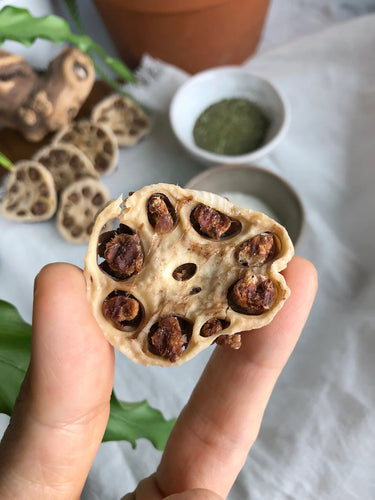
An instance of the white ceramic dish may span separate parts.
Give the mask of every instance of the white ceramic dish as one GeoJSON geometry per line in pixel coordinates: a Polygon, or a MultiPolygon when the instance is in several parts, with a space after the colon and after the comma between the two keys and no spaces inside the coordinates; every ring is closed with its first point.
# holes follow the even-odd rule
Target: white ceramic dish
{"type": "Polygon", "coordinates": [[[305,218],[303,205],[296,191],[281,177],[265,169],[254,165],[223,165],[210,168],[192,178],[185,186],[187,188],[207,191],[219,194],[228,193],[241,194],[245,196],[243,200],[237,200],[228,196],[230,201],[244,208],[248,208],[265,213],[279,222],[286,228],[295,247],[300,240],[303,230],[305,218]],[[242,206],[241,201],[247,201],[255,206],[242,206]]]}
{"type": "Polygon", "coordinates": [[[276,147],[285,135],[289,126],[290,118],[289,107],[285,99],[273,83],[240,67],[230,66],[225,66],[204,71],[193,76],[177,90],[171,102],[170,109],[170,121],[172,129],[177,138],[184,148],[196,159],[206,165],[231,164],[242,164],[251,163],[267,154],[276,147]],[[265,140],[262,146],[251,152],[243,155],[231,156],[217,154],[204,150],[196,145],[193,136],[193,130],[195,122],[201,113],[210,105],[223,99],[237,97],[246,98],[256,103],[269,118],[271,123],[265,140]]]}

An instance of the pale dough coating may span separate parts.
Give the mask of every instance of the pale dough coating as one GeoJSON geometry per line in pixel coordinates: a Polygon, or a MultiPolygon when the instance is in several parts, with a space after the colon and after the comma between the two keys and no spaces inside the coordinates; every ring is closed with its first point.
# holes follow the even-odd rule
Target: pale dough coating
{"type": "Polygon", "coordinates": [[[55,214],[57,203],[57,198],[53,178],[50,172],[42,165],[35,161],[29,160],[26,160],[15,163],[15,168],[9,175],[6,186],[6,193],[5,198],[2,204],[2,214],[9,219],[24,222],[37,222],[50,219],[55,214]]]}
{"type": "Polygon", "coordinates": [[[150,132],[151,127],[151,123],[149,118],[137,104],[129,98],[118,94],[114,94],[102,100],[93,108],[92,115],[92,120],[109,126],[116,136],[119,146],[131,146],[137,143],[150,132]]]}
{"type": "Polygon", "coordinates": [[[135,362],[144,365],[172,366],[182,364],[210,345],[220,335],[230,336],[268,324],[283,305],[289,294],[289,290],[280,271],[284,269],[294,253],[293,246],[285,228],[262,213],[237,207],[224,198],[211,193],[186,189],[167,184],[157,184],[144,187],[130,196],[123,202],[122,197],[112,202],[99,213],[93,229],[85,259],[85,272],[89,301],[96,319],[110,343],[135,362]],[[103,228],[107,231],[116,220],[132,229],[140,238],[144,256],[143,268],[139,272],[123,280],[117,280],[103,271],[98,264],[98,241],[103,228]],[[233,310],[228,303],[228,289],[239,279],[253,276],[260,279],[271,278],[277,290],[276,299],[271,309],[259,315],[242,314],[233,310]],[[151,327],[161,318],[172,315],[186,318],[193,326],[191,338],[181,356],[173,362],[150,352],[148,340],[151,327]],[[241,228],[239,233],[222,240],[215,240],[202,236],[193,228],[190,217],[193,210],[198,204],[204,204],[240,222],[241,228]],[[143,319],[136,329],[121,330],[112,325],[102,313],[103,301],[115,290],[128,293],[139,301],[143,310],[143,319]],[[277,256],[272,260],[258,267],[244,267],[235,257],[237,247],[246,240],[264,232],[274,233],[280,242],[277,256]],[[147,212],[148,201],[154,193],[161,193],[167,197],[177,213],[177,220],[173,229],[165,234],[158,234],[149,219],[147,212]],[[203,324],[211,318],[221,318],[228,326],[219,334],[206,338],[200,335],[203,324]],[[173,278],[173,272],[184,263],[196,264],[196,271],[190,279],[179,281],[173,278]],[[200,292],[192,294],[192,290],[200,292]]]}
{"type": "Polygon", "coordinates": [[[81,120],[79,121],[74,121],[61,129],[54,137],[54,143],[66,143],[74,145],[79,149],[89,158],[98,174],[103,175],[112,172],[116,167],[118,159],[118,147],[116,138],[112,131],[108,126],[87,120],[81,120]]]}

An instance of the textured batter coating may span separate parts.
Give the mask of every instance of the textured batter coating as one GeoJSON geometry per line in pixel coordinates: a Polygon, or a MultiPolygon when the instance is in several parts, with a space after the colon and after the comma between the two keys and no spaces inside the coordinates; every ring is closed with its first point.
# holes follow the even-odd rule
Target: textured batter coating
{"type": "Polygon", "coordinates": [[[53,178],[50,172],[42,165],[35,161],[25,160],[17,163],[14,170],[9,175],[6,187],[6,194],[2,206],[2,212],[7,218],[24,222],[36,222],[50,219],[55,214],[57,203],[57,198],[53,178]]]}
{"type": "Polygon", "coordinates": [[[90,160],[99,175],[103,175],[111,172],[116,168],[118,157],[118,147],[116,138],[111,130],[108,126],[101,124],[92,122],[88,120],[80,120],[69,124],[61,129],[56,135],[54,139],[54,143],[65,143],[74,145],[84,153],[90,160]]]}
{"type": "Polygon", "coordinates": [[[289,294],[289,290],[280,271],[284,269],[294,252],[292,243],[285,229],[264,214],[237,207],[225,199],[212,193],[190,190],[167,184],[147,186],[132,194],[123,202],[121,198],[108,204],[96,219],[85,260],[85,272],[89,300],[94,314],[106,337],[113,345],[135,362],[145,365],[171,366],[183,363],[214,342],[240,348],[241,333],[268,324],[283,305],[289,294]]]}
{"type": "Polygon", "coordinates": [[[104,99],[95,106],[92,112],[92,120],[109,126],[116,137],[119,146],[131,146],[135,144],[150,132],[151,125],[150,120],[140,107],[128,97],[118,94],[114,94],[104,99]]]}

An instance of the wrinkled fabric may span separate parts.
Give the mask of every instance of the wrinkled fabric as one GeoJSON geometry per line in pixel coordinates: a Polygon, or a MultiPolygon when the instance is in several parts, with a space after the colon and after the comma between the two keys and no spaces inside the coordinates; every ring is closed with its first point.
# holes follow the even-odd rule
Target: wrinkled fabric
{"type": "MultiPolygon", "coordinates": [[[[267,157],[257,163],[284,177],[300,195],[306,211],[306,225],[296,253],[311,260],[318,269],[320,287],[314,307],[303,334],[271,397],[259,436],[229,496],[229,500],[358,500],[375,498],[375,432],[374,423],[375,395],[375,275],[373,260],[375,250],[375,16],[365,16],[254,57],[244,65],[249,70],[268,78],[280,86],[291,107],[291,126],[283,142],[267,157]]],[[[130,89],[134,96],[151,109],[153,124],[152,134],[132,149],[121,151],[119,166],[114,174],[103,179],[115,197],[154,182],[170,182],[182,185],[204,168],[184,153],[173,136],[168,119],[168,108],[173,92],[188,78],[184,72],[145,56],[139,75],[138,87],[130,89]]],[[[67,261],[82,267],[86,249],[84,245],[75,246],[62,241],[53,221],[33,225],[15,224],[0,217],[0,296],[16,305],[26,320],[31,320],[33,278],[42,266],[51,261],[67,261]]],[[[131,401],[146,399],[169,418],[176,416],[185,404],[210,354],[209,349],[182,367],[166,369],[136,366],[118,352],[116,360],[115,389],[119,398],[131,401]]],[[[139,440],[135,451],[127,442],[102,444],[89,476],[82,498],[86,500],[114,500],[135,487],[138,481],[155,470],[161,455],[145,440],[139,440]]]]}

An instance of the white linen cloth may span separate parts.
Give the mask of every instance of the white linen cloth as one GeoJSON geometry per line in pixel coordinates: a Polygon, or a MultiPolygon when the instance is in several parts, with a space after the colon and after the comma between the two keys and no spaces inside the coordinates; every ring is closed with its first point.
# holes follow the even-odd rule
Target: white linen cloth
{"type": "MultiPolygon", "coordinates": [[[[303,200],[307,217],[306,228],[297,253],[311,260],[318,269],[320,288],[313,310],[303,334],[271,397],[259,436],[229,496],[229,500],[369,500],[375,498],[375,435],[374,420],[375,398],[375,274],[373,262],[375,249],[375,16],[366,16],[301,39],[249,60],[244,67],[272,80],[279,85],[290,102],[292,115],[291,127],[285,139],[272,154],[258,163],[281,175],[293,185],[303,200]]],[[[172,135],[167,116],[168,106],[174,91],[188,76],[170,66],[146,57],[141,72],[141,83],[134,95],[153,109],[154,128],[150,136],[134,148],[121,151],[118,171],[104,179],[114,197],[153,182],[171,182],[183,185],[203,168],[185,154],[172,135]]],[[[16,304],[26,321],[31,319],[33,279],[43,265],[55,261],[66,261],[82,266],[86,247],[67,244],[59,236],[53,221],[34,225],[18,224],[0,218],[0,297],[16,304]]],[[[139,367],[118,353],[116,360],[115,390],[121,399],[132,401],[146,399],[169,418],[176,416],[186,402],[210,354],[205,352],[181,367],[168,369],[139,367]]],[[[147,440],[139,440],[135,451],[127,442],[102,444],[89,476],[82,496],[83,500],[114,500],[134,488],[138,481],[155,470],[161,455],[147,440]]]]}

